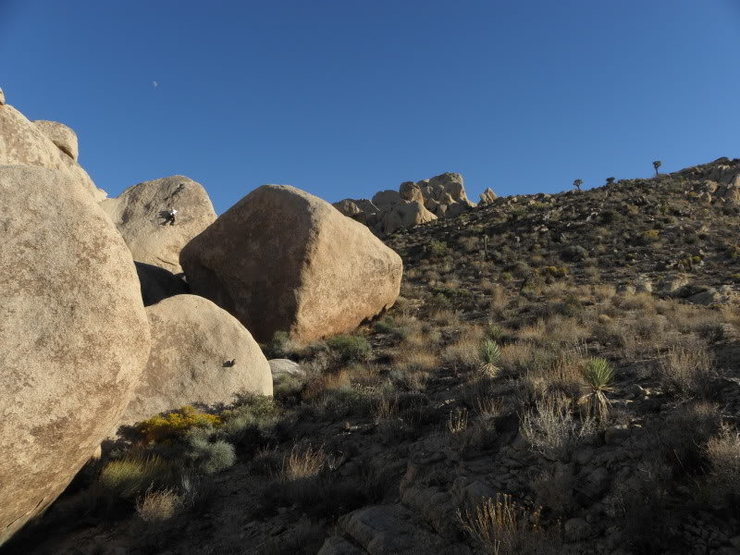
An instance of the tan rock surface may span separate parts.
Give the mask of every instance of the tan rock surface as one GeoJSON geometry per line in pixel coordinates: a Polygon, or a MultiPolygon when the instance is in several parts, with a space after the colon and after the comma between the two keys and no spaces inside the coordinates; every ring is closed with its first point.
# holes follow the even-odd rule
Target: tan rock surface
{"type": "Polygon", "coordinates": [[[151,328],[152,342],[151,355],[122,422],[133,423],[166,411],[200,403],[208,405],[219,403],[227,404],[233,401],[237,393],[246,392],[263,395],[272,395],[273,386],[271,369],[259,346],[238,320],[205,298],[193,295],[177,295],[146,308],[151,328]]]}
{"type": "Polygon", "coordinates": [[[43,134],[47,137],[63,152],[70,156],[76,162],[78,158],[78,139],[76,133],[70,128],[62,123],[44,120],[35,120],[33,123],[40,129],[43,134]]]}
{"type": "Polygon", "coordinates": [[[410,227],[438,219],[435,215],[426,209],[421,203],[412,201],[403,201],[389,208],[382,216],[380,231],[382,233],[391,233],[399,229],[410,227]]]}
{"type": "Polygon", "coordinates": [[[37,166],[61,171],[72,177],[73,181],[81,183],[84,187],[95,200],[99,201],[106,197],[105,192],[97,188],[92,180],[82,167],[78,165],[72,157],[65,153],[42,132],[41,128],[30,121],[11,105],[5,104],[0,107],[0,165],[16,165],[37,166]]]}
{"type": "Polygon", "coordinates": [[[0,258],[0,328],[0,443],[3,453],[0,462],[0,545],[28,520],[42,511],[59,495],[119,419],[149,355],[149,328],[141,298],[135,268],[124,242],[84,186],[63,172],[28,166],[0,166],[0,228],[4,231],[0,258]]]}
{"type": "Polygon", "coordinates": [[[193,291],[209,298],[236,316],[259,341],[269,340],[276,331],[287,331],[298,340],[308,341],[352,330],[364,320],[378,314],[394,303],[399,293],[402,270],[402,259],[378,239],[364,225],[344,216],[327,202],[291,186],[267,185],[253,191],[220,217],[183,249],[180,259],[193,291]]]}
{"type": "Polygon", "coordinates": [[[184,245],[215,221],[216,215],[207,193],[201,185],[187,177],[177,175],[140,183],[128,188],[118,198],[106,199],[100,204],[116,225],[132,253],[134,260],[161,267],[175,273],[180,273],[179,254],[184,245]],[[177,209],[175,225],[163,225],[164,219],[160,213],[171,208],[177,209]]]}

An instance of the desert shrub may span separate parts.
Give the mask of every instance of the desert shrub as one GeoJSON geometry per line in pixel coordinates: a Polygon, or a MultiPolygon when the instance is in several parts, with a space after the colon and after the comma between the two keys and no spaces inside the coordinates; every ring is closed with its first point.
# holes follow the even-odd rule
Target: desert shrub
{"type": "Polygon", "coordinates": [[[557,543],[542,530],[540,519],[540,509],[529,511],[523,506],[513,501],[511,495],[497,495],[495,500],[490,498],[486,499],[472,510],[458,511],[458,519],[464,531],[477,541],[486,553],[497,555],[520,553],[548,553],[557,549],[557,543]]]}
{"type": "Polygon", "coordinates": [[[468,411],[464,408],[458,408],[450,412],[448,419],[447,426],[448,429],[451,434],[458,434],[466,430],[468,423],[468,411]]]}
{"type": "Polygon", "coordinates": [[[574,417],[570,409],[570,401],[562,396],[555,395],[537,401],[534,408],[527,411],[521,416],[521,432],[530,444],[533,450],[552,460],[567,460],[575,447],[582,443],[592,441],[596,431],[596,423],[592,418],[587,417],[580,420],[574,417]]]}
{"type": "Polygon", "coordinates": [[[686,396],[697,395],[703,395],[708,389],[711,376],[712,360],[710,353],[703,345],[698,344],[688,347],[677,346],[671,348],[660,359],[657,366],[658,376],[666,388],[675,393],[686,396]]]}
{"type": "Polygon", "coordinates": [[[407,327],[401,325],[394,319],[390,317],[385,317],[374,323],[374,330],[379,333],[389,334],[398,339],[404,340],[412,331],[407,327]]]}
{"type": "Polygon", "coordinates": [[[216,426],[221,423],[221,418],[217,415],[202,412],[191,406],[186,406],[178,410],[155,416],[136,425],[137,432],[142,434],[147,441],[156,443],[181,437],[190,430],[194,428],[216,426]]]}
{"type": "Polygon", "coordinates": [[[571,245],[564,248],[560,253],[560,257],[565,261],[579,261],[584,259],[588,257],[588,251],[583,247],[579,245],[571,245]]]}
{"type": "Polygon", "coordinates": [[[449,246],[445,242],[437,240],[432,240],[428,243],[427,252],[430,257],[438,258],[447,255],[450,251],[449,246]]]}
{"type": "Polygon", "coordinates": [[[716,499],[723,500],[727,498],[738,500],[740,496],[740,433],[734,428],[728,425],[723,425],[718,434],[714,436],[706,443],[706,455],[711,466],[711,470],[707,478],[707,484],[709,485],[712,496],[716,499]]]}
{"type": "MultiPolygon", "coordinates": [[[[280,410],[274,399],[266,396],[245,396],[240,398],[239,402],[233,407],[224,411],[220,415],[222,421],[219,432],[235,442],[241,442],[245,440],[252,441],[268,433],[279,420],[280,410]]],[[[298,388],[297,383],[294,387],[298,388]]]]}
{"type": "Polygon", "coordinates": [[[171,489],[165,489],[163,490],[149,490],[136,502],[136,512],[141,519],[146,522],[155,522],[166,521],[173,517],[181,506],[183,501],[181,496],[171,489]]]}
{"type": "Polygon", "coordinates": [[[372,348],[369,342],[363,337],[343,334],[330,338],[326,342],[331,349],[336,352],[342,362],[360,362],[369,360],[372,354],[372,348]]]}
{"type": "Polygon", "coordinates": [[[108,462],[102,469],[97,480],[97,484],[105,493],[131,500],[149,488],[169,486],[174,480],[175,473],[173,467],[159,456],[153,455],[130,454],[119,459],[108,462]]]}
{"type": "Polygon", "coordinates": [[[536,496],[537,503],[542,506],[551,510],[556,514],[560,516],[564,516],[570,513],[577,505],[574,494],[576,487],[576,479],[571,465],[558,465],[556,468],[545,472],[536,477],[532,484],[532,488],[536,496]]]}
{"type": "Polygon", "coordinates": [[[490,339],[485,339],[482,344],[481,349],[481,358],[484,370],[489,373],[494,373],[498,370],[498,366],[501,358],[501,349],[497,343],[490,339]]]}
{"type": "Polygon", "coordinates": [[[310,445],[303,446],[294,445],[289,455],[284,458],[281,476],[283,480],[289,481],[315,477],[324,469],[328,461],[328,455],[324,450],[323,445],[315,448],[310,445]]]}
{"type": "Polygon", "coordinates": [[[657,441],[657,448],[653,450],[661,456],[663,461],[672,469],[674,480],[703,473],[708,465],[704,447],[709,439],[716,433],[720,426],[720,413],[716,405],[705,402],[696,402],[680,406],[666,418],[659,428],[652,430],[657,441]]]}
{"type": "Polygon", "coordinates": [[[196,469],[200,472],[206,474],[214,474],[233,466],[236,460],[236,456],[234,446],[226,441],[218,439],[214,441],[205,430],[196,430],[190,431],[186,439],[187,449],[187,455],[196,469]]]}
{"type": "Polygon", "coordinates": [[[276,331],[271,339],[263,348],[265,354],[269,359],[276,358],[287,358],[295,350],[295,346],[290,337],[289,333],[285,331],[276,331]]]}
{"type": "Polygon", "coordinates": [[[606,359],[600,358],[592,358],[587,363],[583,369],[582,374],[588,392],[578,402],[586,407],[586,413],[601,420],[605,419],[608,413],[609,403],[606,393],[613,391],[612,385],[614,377],[614,371],[611,365],[606,359]]]}

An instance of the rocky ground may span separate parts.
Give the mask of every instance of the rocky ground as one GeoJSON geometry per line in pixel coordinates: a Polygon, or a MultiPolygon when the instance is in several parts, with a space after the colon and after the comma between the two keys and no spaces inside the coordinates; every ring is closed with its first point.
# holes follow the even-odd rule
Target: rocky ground
{"type": "Polygon", "coordinates": [[[740,304],[739,188],[728,178],[740,172],[740,161],[724,160],[647,180],[625,180],[589,191],[499,198],[480,208],[383,237],[404,259],[403,295],[388,313],[352,334],[300,346],[279,335],[263,347],[269,358],[287,359],[271,399],[244,396],[235,406],[186,409],[176,419],[147,421],[87,466],[50,510],[3,548],[3,553],[322,553],[740,553],[740,304]]]}

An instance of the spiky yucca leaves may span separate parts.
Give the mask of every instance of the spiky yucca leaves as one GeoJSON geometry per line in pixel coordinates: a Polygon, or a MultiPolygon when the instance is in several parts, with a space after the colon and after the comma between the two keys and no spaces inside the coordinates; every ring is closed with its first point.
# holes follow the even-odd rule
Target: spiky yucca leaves
{"type": "Polygon", "coordinates": [[[587,389],[587,393],[583,395],[579,401],[580,405],[585,406],[587,413],[601,420],[605,419],[608,414],[610,403],[609,399],[606,397],[606,393],[613,391],[612,385],[614,377],[614,371],[611,365],[606,359],[600,358],[591,358],[581,372],[587,389]]]}
{"type": "Polygon", "coordinates": [[[494,341],[490,339],[483,340],[481,347],[482,370],[488,374],[493,375],[499,370],[499,363],[501,356],[501,350],[498,344],[494,341]]]}

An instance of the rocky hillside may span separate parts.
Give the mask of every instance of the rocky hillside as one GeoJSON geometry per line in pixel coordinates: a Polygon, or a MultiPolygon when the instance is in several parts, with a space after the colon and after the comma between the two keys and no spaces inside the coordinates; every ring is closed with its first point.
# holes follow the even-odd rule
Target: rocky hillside
{"type": "Polygon", "coordinates": [[[191,406],[137,423],[98,460],[90,461],[54,505],[3,548],[3,553],[319,553],[323,555],[374,553],[740,553],[740,304],[740,160],[722,160],[647,180],[625,180],[589,191],[499,198],[457,215],[396,232],[382,239],[404,259],[401,296],[387,312],[353,332],[307,342],[280,332],[261,345],[273,370],[274,398],[243,394],[236,403],[191,406]]]}

